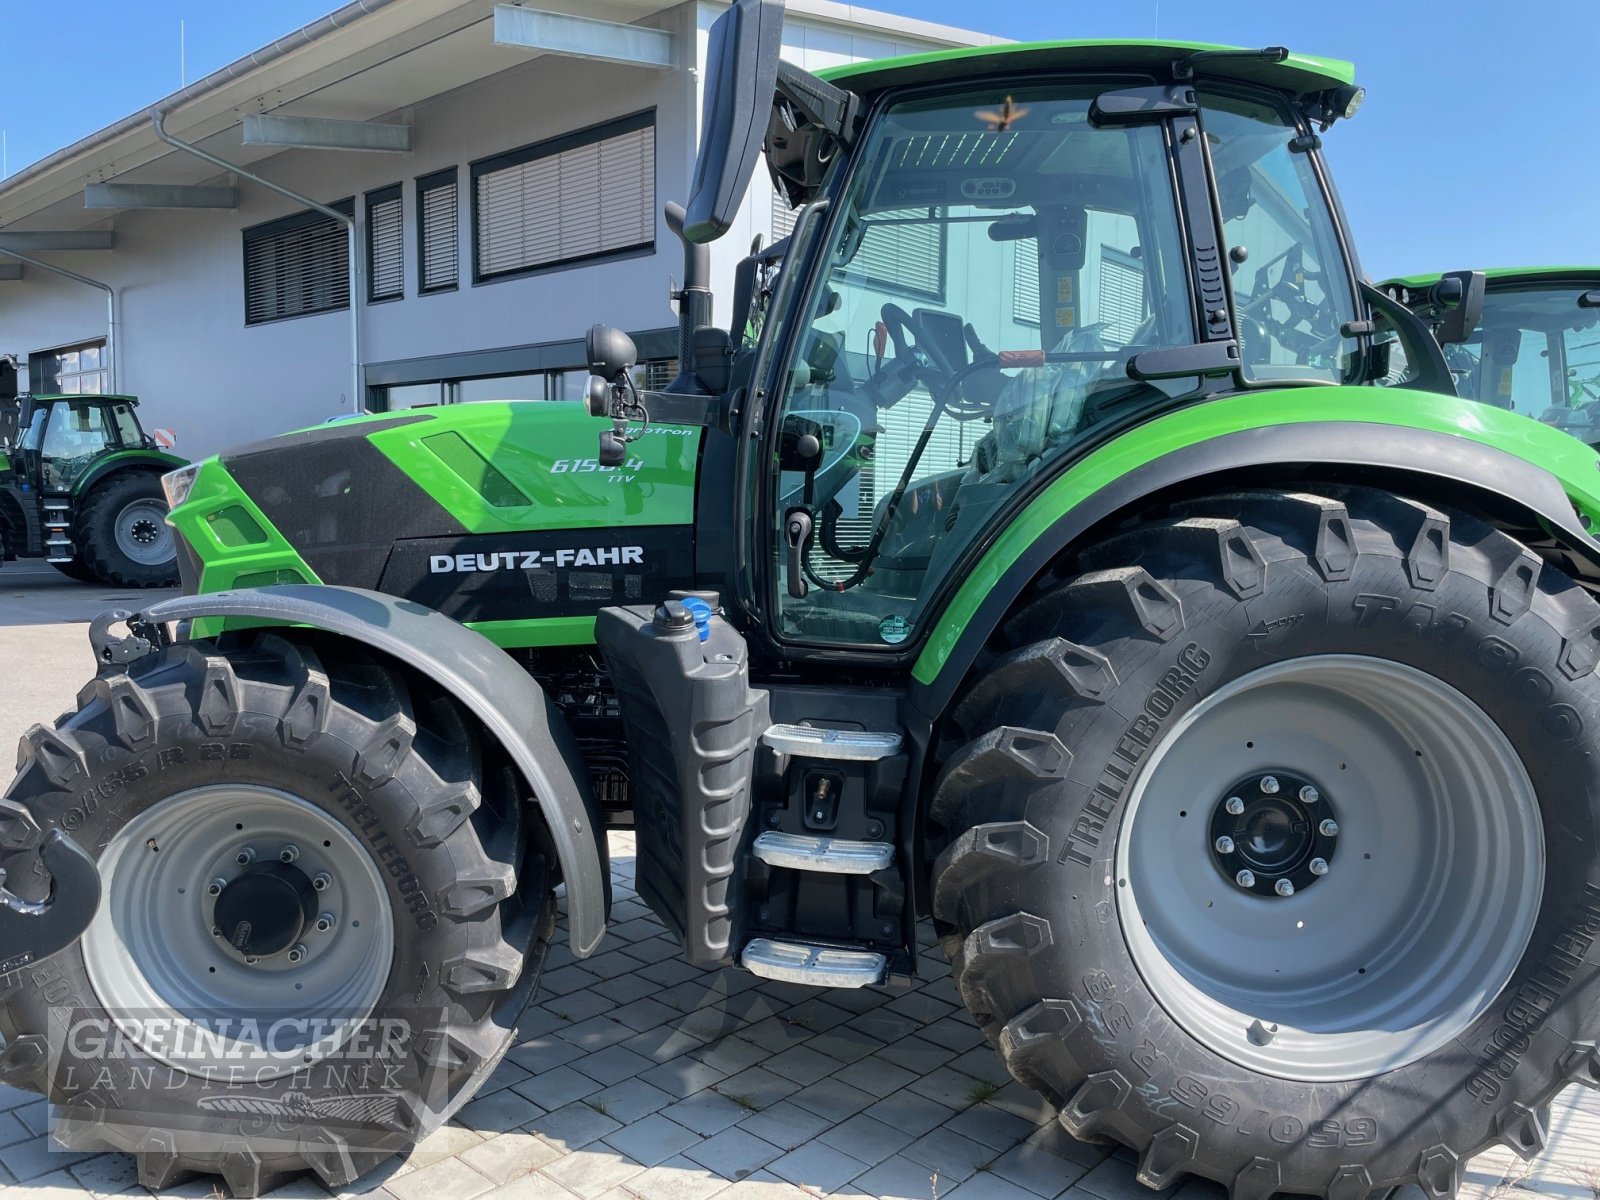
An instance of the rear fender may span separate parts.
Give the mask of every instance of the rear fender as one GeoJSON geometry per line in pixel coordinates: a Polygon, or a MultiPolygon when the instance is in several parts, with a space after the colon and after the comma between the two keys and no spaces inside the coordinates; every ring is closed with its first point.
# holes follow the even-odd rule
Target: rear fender
{"type": "MultiPolygon", "coordinates": [[[[271,624],[307,627],[357,641],[425,675],[456,698],[504,748],[521,773],[548,826],[567,890],[571,949],[578,957],[593,953],[604,933],[610,897],[609,863],[604,841],[604,825],[579,751],[562,718],[533,679],[505,653],[481,635],[431,609],[400,598],[361,589],[330,586],[286,585],[179,597],[157,603],[124,619],[137,638],[172,624],[205,617],[244,618],[271,624]]],[[[96,621],[90,633],[97,659],[105,669],[129,658],[130,639],[108,639],[109,614],[96,621]]]]}
{"type": "MultiPolygon", "coordinates": [[[[941,618],[915,668],[908,700],[923,715],[935,720],[952,701],[990,636],[1050,565],[1119,520],[1178,495],[1258,483],[1281,487],[1298,481],[1361,482],[1405,492],[1436,503],[1465,503],[1541,530],[1586,580],[1600,582],[1600,545],[1584,525],[1600,523],[1600,478],[1594,452],[1566,435],[1544,430],[1556,452],[1543,464],[1496,446],[1442,431],[1355,421],[1313,421],[1264,426],[1212,437],[1153,458],[1093,489],[1077,503],[1062,504],[1047,492],[1035,502],[1037,534],[1017,545],[1007,560],[991,551],[964,583],[976,597],[963,611],[953,604],[941,618]]],[[[1537,430],[1533,422],[1500,414],[1537,430]]]]}
{"type": "Polygon", "coordinates": [[[187,464],[187,460],[161,451],[140,449],[118,451],[103,456],[73,485],[72,494],[75,502],[81,502],[91,489],[111,475],[122,471],[135,470],[164,474],[187,464]]]}

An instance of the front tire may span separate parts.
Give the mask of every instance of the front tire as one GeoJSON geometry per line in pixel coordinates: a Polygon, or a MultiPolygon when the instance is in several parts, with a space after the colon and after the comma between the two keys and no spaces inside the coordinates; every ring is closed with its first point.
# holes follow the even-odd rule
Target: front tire
{"type": "MultiPolygon", "coordinates": [[[[7,979],[0,993],[0,1080],[44,1092],[61,1109],[55,1136],[75,1148],[131,1151],[145,1186],[165,1189],[191,1173],[220,1173],[234,1195],[255,1196],[305,1168],[336,1189],[433,1131],[470,1097],[503,1056],[534,987],[556,916],[544,831],[526,816],[514,769],[483,741],[453,701],[353,647],[327,639],[267,633],[180,644],[88,685],[58,729],[36,726],[22,739],[20,773],[6,795],[24,806],[37,829],[64,828],[97,858],[106,892],[94,925],[68,951],[7,979]]],[[[37,843],[33,829],[0,830],[0,846],[37,843]]]]}
{"type": "Polygon", "coordinates": [[[1600,604],[1518,541],[1478,520],[1363,488],[1313,495],[1258,492],[1195,501],[1085,552],[1076,577],[1047,591],[1007,622],[997,654],[954,710],[957,741],[938,782],[931,816],[947,842],[934,867],[934,910],[963,997],[1016,1077],[1051,1099],[1071,1133],[1138,1150],[1140,1181],[1160,1189],[1191,1173],[1225,1184],[1238,1200],[1284,1192],[1349,1200],[1412,1183],[1438,1199],[1455,1194],[1469,1158],[1498,1142],[1529,1158],[1544,1146],[1549,1101],[1568,1083],[1600,1083],[1600,975],[1590,967],[1600,923],[1600,770],[1591,746],[1600,716],[1600,604]]]}

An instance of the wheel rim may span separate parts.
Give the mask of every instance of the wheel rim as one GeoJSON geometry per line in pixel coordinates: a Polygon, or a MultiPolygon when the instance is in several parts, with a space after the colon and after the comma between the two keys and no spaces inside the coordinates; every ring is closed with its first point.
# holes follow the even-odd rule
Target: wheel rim
{"type": "Polygon", "coordinates": [[[1203,700],[1157,745],[1130,796],[1115,854],[1121,926],[1139,971],[1164,1010],[1192,1037],[1241,1066],[1286,1079],[1320,1081],[1366,1078],[1424,1057],[1457,1036],[1482,1014],[1508,981],[1531,938],[1543,888],[1543,827],[1532,782],[1508,739],[1478,706],[1452,686],[1409,666],[1373,657],[1325,654],[1256,669],[1203,700]],[[1273,871],[1298,865],[1302,884],[1285,895],[1232,878],[1238,859],[1220,855],[1214,819],[1244,821],[1256,813],[1262,777],[1304,779],[1335,818],[1336,852],[1310,828],[1305,847],[1268,847],[1273,871]],[[1304,868],[1314,856],[1326,867],[1312,879],[1304,868]]]}
{"type": "Polygon", "coordinates": [[[123,1032],[153,1058],[192,1074],[238,1067],[242,1055],[255,1079],[273,1079],[333,1053],[371,1012],[387,982],[393,951],[393,915],[378,867],[349,831],[328,813],[287,793],[257,785],[204,786],[162,800],[124,825],[98,861],[106,900],[81,942],[85,964],[97,998],[123,1032]],[[316,912],[289,946],[251,962],[214,931],[223,896],[215,895],[217,882],[234,888],[266,866],[299,871],[315,890],[316,912]]]}
{"type": "Polygon", "coordinates": [[[145,498],[132,501],[118,513],[114,527],[114,535],[119,551],[134,562],[146,566],[156,566],[167,562],[175,556],[172,531],[165,523],[166,508],[156,499],[145,498]]]}

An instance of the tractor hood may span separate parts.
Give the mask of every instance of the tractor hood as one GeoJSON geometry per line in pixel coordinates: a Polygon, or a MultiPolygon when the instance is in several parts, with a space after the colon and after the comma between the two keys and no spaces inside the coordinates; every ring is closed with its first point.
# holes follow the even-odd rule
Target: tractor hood
{"type": "Polygon", "coordinates": [[[472,625],[506,645],[587,641],[595,612],[612,603],[635,603],[693,583],[693,516],[701,429],[657,423],[632,444],[622,466],[602,469],[596,462],[595,423],[577,403],[494,402],[345,420],[229,450],[199,465],[188,494],[172,511],[171,522],[180,534],[185,591],[202,592],[275,583],[316,582],[368,588],[411,599],[472,625]]]}

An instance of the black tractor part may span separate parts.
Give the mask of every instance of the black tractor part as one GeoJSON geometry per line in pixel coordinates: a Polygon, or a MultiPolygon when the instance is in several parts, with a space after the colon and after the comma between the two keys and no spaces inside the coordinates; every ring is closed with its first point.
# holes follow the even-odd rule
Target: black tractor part
{"type": "Polygon", "coordinates": [[[1529,1158],[1545,1145],[1550,1101],[1569,1083],[1600,1083],[1600,977],[1587,965],[1600,924],[1600,772],[1585,732],[1600,716],[1600,604],[1517,540],[1479,520],[1370,489],[1211,496],[1142,522],[1079,556],[1078,574],[1012,615],[955,710],[930,816],[943,847],[933,866],[933,913],[963,998],[1015,1077],[1044,1094],[1077,1137],[1131,1147],[1142,1183],[1164,1189],[1190,1173],[1222,1183],[1237,1200],[1287,1193],[1353,1200],[1418,1183],[1431,1198],[1454,1196],[1470,1158],[1498,1142],[1529,1158]]]}
{"type": "Polygon", "coordinates": [[[19,901],[44,899],[34,844],[67,830],[94,854],[105,892],[97,918],[72,946],[25,971],[28,983],[0,992],[0,1081],[43,1093],[60,1110],[55,1136],[71,1148],[133,1152],[144,1186],[164,1190],[192,1173],[220,1174],[233,1195],[256,1196],[305,1169],[336,1190],[440,1126],[476,1091],[509,1047],[555,928],[554,855],[515,770],[459,705],[426,681],[335,637],[264,631],[172,646],[101,674],[54,730],[36,725],[22,739],[20,772],[5,799],[26,815],[0,829],[0,858],[19,901]],[[112,1017],[145,1019],[141,1034],[96,1040],[112,1017]],[[78,1043],[51,1041],[63,1015],[83,1032],[78,1043]],[[247,1018],[276,1033],[240,1033],[247,1018]]]}

